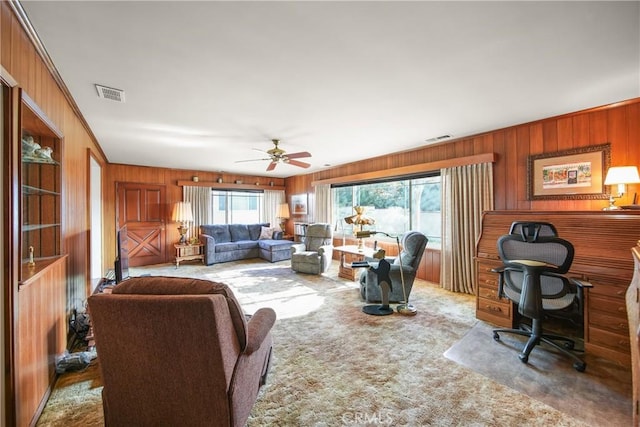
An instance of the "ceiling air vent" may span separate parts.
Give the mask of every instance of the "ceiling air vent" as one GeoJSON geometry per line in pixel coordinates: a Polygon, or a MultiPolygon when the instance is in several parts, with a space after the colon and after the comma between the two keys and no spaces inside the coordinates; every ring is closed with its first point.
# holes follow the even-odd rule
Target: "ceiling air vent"
{"type": "Polygon", "coordinates": [[[119,89],[112,88],[96,84],[95,86],[97,90],[99,98],[102,98],[124,103],[125,99],[124,91],[119,89]]]}
{"type": "Polygon", "coordinates": [[[425,142],[430,143],[441,141],[446,139],[451,138],[451,135],[440,135],[442,136],[433,137],[425,140],[425,142]]]}

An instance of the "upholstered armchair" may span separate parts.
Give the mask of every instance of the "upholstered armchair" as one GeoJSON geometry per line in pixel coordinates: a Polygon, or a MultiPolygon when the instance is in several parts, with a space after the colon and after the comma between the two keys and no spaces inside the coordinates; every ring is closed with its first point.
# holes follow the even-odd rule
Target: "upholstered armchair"
{"type": "MultiPolygon", "coordinates": [[[[421,260],[428,241],[427,237],[423,233],[416,231],[408,231],[402,237],[400,242],[402,249],[399,256],[388,260],[391,264],[389,275],[391,282],[391,289],[389,295],[389,302],[400,302],[405,300],[402,284],[402,276],[404,276],[405,285],[407,298],[408,298],[421,260]],[[400,269],[401,266],[400,257],[402,258],[402,275],[400,269]]],[[[364,301],[374,303],[381,302],[381,291],[378,281],[378,276],[374,271],[367,269],[362,272],[360,278],[360,286],[361,296],[364,301]]]]}
{"type": "Polygon", "coordinates": [[[333,248],[332,241],[332,229],[330,224],[320,223],[308,225],[306,231],[306,235],[303,243],[295,244],[291,246],[291,267],[294,271],[299,272],[313,274],[321,274],[327,271],[331,265],[333,248]]]}
{"type": "Polygon", "coordinates": [[[102,399],[106,426],[142,425],[244,426],[257,397],[259,389],[265,382],[271,359],[272,341],[270,331],[275,321],[275,312],[269,308],[260,308],[248,321],[232,292],[226,285],[205,280],[167,277],[139,277],[127,280],[114,287],[112,294],[94,294],[88,300],[103,384],[102,399]]]}

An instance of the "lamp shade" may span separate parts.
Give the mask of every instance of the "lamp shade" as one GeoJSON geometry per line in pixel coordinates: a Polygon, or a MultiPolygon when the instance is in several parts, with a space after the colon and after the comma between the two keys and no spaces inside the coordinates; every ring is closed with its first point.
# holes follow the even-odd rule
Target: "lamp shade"
{"type": "Polygon", "coordinates": [[[280,218],[289,219],[290,217],[290,212],[288,203],[283,203],[279,205],[277,217],[280,218]]]}
{"type": "Polygon", "coordinates": [[[185,223],[183,222],[193,221],[193,217],[192,213],[191,204],[190,202],[178,202],[174,204],[172,215],[172,219],[174,222],[178,222],[185,223]]]}
{"type": "Polygon", "coordinates": [[[637,166],[622,166],[618,167],[611,167],[608,169],[604,184],[606,185],[627,184],[636,183],[640,183],[640,178],[637,166]]]}

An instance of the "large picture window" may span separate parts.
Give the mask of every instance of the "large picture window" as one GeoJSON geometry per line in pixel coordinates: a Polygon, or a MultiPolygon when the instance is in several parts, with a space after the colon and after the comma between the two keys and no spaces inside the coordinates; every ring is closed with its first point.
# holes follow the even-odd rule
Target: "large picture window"
{"type": "Polygon", "coordinates": [[[354,214],[353,206],[363,206],[365,210],[365,215],[375,220],[375,225],[364,228],[374,230],[383,231],[392,235],[400,235],[409,230],[416,230],[425,234],[429,239],[430,244],[439,244],[441,236],[441,182],[439,173],[418,178],[391,180],[380,182],[332,187],[333,209],[333,216],[337,224],[336,234],[344,233],[348,235],[353,233],[353,227],[344,223],[344,218],[354,214]]]}
{"type": "Polygon", "coordinates": [[[212,190],[212,208],[211,217],[214,224],[245,224],[258,223],[262,222],[262,214],[263,192],[239,191],[230,191],[212,190]]]}

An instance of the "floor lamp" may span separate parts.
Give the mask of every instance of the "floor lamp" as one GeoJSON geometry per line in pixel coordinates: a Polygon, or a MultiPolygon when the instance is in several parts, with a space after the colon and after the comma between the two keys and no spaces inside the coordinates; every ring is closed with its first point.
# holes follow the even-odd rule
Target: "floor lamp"
{"type": "Polygon", "coordinates": [[[398,255],[400,266],[400,272],[402,288],[403,291],[404,303],[397,306],[397,310],[400,314],[412,316],[417,314],[417,309],[413,305],[409,303],[406,291],[403,268],[403,264],[402,260],[400,242],[398,236],[392,236],[385,232],[370,230],[362,231],[356,233],[356,238],[366,238],[372,235],[377,234],[382,234],[392,238],[395,238],[396,240],[398,251],[398,255]]]}

